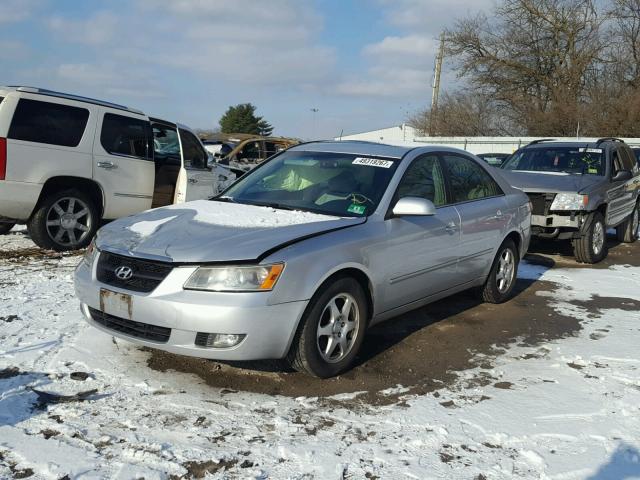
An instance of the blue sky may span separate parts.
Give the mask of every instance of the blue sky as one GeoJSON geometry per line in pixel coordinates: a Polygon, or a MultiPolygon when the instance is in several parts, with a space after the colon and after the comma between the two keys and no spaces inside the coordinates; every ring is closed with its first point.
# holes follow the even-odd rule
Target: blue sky
{"type": "MultiPolygon", "coordinates": [[[[33,85],[101,98],[139,108],[149,114],[185,123],[195,128],[213,128],[228,105],[250,102],[258,106],[258,113],[274,125],[276,134],[306,138],[324,138],[400,124],[413,112],[429,103],[432,69],[439,32],[458,18],[492,6],[492,0],[272,0],[268,1],[250,0],[0,0],[0,84],[33,85]]],[[[444,77],[445,88],[455,79],[449,68],[444,77]]]]}

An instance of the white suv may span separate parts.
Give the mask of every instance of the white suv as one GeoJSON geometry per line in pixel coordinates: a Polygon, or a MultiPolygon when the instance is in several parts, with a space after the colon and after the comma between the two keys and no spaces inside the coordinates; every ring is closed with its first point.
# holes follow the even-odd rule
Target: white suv
{"type": "Polygon", "coordinates": [[[0,87],[0,234],[6,233],[17,223],[26,223],[31,237],[39,247],[57,250],[84,248],[90,241],[102,220],[110,220],[160,206],[213,196],[233,180],[234,174],[228,169],[213,162],[196,135],[185,126],[147,116],[140,111],[112,103],[30,87],[0,87]]]}

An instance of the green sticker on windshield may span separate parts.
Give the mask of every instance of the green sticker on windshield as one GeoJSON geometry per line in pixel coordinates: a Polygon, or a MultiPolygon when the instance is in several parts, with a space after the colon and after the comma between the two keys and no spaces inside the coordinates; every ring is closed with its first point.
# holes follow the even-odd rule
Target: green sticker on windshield
{"type": "Polygon", "coordinates": [[[352,203],[348,208],[348,212],[358,214],[364,214],[366,210],[366,206],[352,203]]]}
{"type": "Polygon", "coordinates": [[[587,172],[589,173],[587,174],[598,174],[598,169],[596,168],[588,168],[587,172]]]}

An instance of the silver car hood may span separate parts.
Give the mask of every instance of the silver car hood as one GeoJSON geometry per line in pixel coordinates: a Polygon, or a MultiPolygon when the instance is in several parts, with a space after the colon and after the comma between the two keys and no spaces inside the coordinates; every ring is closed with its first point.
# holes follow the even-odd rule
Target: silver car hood
{"type": "Polygon", "coordinates": [[[571,175],[547,173],[534,173],[500,169],[501,176],[514,187],[527,192],[546,192],[550,193],[569,192],[581,192],[589,187],[602,181],[604,177],[589,175],[571,175]]]}
{"type": "Polygon", "coordinates": [[[332,230],[365,223],[366,219],[359,217],[338,217],[299,211],[293,211],[241,204],[202,200],[150,210],[136,215],[119,219],[103,227],[99,232],[96,242],[98,249],[126,255],[177,263],[196,263],[246,261],[259,260],[261,256],[291,243],[332,230]]]}

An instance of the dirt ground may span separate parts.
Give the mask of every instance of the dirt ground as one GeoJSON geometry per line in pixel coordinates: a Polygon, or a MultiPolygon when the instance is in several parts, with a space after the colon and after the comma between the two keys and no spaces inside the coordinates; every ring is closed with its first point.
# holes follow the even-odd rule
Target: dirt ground
{"type": "MultiPolygon", "coordinates": [[[[245,391],[292,396],[329,396],[343,393],[362,392],[356,400],[372,404],[396,403],[398,395],[383,391],[401,385],[408,388],[402,394],[430,392],[452,382],[459,371],[478,366],[490,371],[491,359],[503,352],[502,347],[515,342],[527,345],[542,345],[546,341],[574,334],[582,327],[577,319],[560,315],[550,307],[548,298],[536,293],[551,289],[552,285],[547,282],[518,279],[514,298],[502,305],[481,304],[471,291],[456,295],[395,318],[373,328],[367,334],[355,368],[333,379],[319,380],[289,370],[279,362],[226,363],[174,355],[153,350],[147,365],[161,371],[169,369],[197,375],[210,386],[233,391],[245,391]]],[[[549,268],[594,268],[577,263],[573,258],[570,244],[566,242],[533,242],[526,262],[549,268]]],[[[594,267],[605,268],[618,264],[640,265],[640,242],[632,245],[620,244],[609,236],[609,257],[594,267]]],[[[621,300],[599,297],[589,302],[580,302],[580,306],[594,312],[601,308],[610,308],[612,303],[619,306],[621,300]]],[[[497,381],[487,373],[475,379],[480,385],[497,381]]],[[[633,299],[623,303],[633,310],[640,307],[633,299]]],[[[496,383],[497,388],[509,388],[496,383]]]]}

